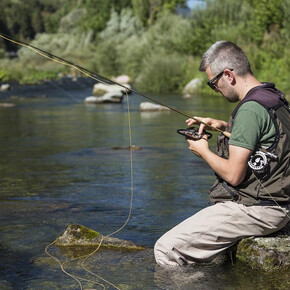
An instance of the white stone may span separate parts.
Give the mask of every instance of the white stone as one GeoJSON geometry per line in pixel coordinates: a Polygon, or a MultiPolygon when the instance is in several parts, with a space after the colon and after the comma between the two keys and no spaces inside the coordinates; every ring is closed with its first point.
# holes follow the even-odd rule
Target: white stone
{"type": "Polygon", "coordinates": [[[13,107],[16,105],[12,103],[0,103],[0,107],[6,108],[13,107]]]}
{"type": "Polygon", "coordinates": [[[0,87],[0,91],[6,91],[10,90],[10,85],[8,84],[2,84],[0,87]]]}
{"type": "Polygon", "coordinates": [[[142,111],[168,111],[170,110],[166,107],[158,104],[156,104],[149,102],[142,102],[139,107],[139,110],[142,111]]]}
{"type": "Polygon", "coordinates": [[[85,103],[97,104],[98,103],[121,103],[123,100],[123,93],[120,91],[112,91],[107,93],[102,96],[90,96],[85,99],[85,103]]]}
{"type": "MultiPolygon", "coordinates": [[[[102,95],[109,92],[116,92],[114,91],[121,92],[125,92],[126,90],[126,89],[118,85],[107,85],[102,83],[98,83],[94,85],[93,90],[93,95],[102,95]]],[[[128,84],[124,84],[125,87],[128,88],[127,92],[129,92],[131,88],[132,87],[128,84]]]]}
{"type": "Polygon", "coordinates": [[[123,85],[125,84],[129,84],[131,81],[130,77],[127,75],[119,75],[121,76],[116,76],[118,77],[111,79],[114,81],[118,83],[123,85]]]}
{"type": "Polygon", "coordinates": [[[183,92],[183,97],[186,98],[188,98],[197,95],[199,89],[202,83],[203,79],[201,78],[194,78],[184,87],[183,92]]]}

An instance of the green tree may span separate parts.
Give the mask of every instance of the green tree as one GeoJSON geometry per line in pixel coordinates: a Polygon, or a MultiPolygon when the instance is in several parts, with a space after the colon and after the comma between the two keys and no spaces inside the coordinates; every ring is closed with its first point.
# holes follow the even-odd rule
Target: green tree
{"type": "Polygon", "coordinates": [[[163,11],[168,11],[173,12],[179,3],[184,5],[186,1],[184,0],[132,0],[132,4],[134,11],[135,15],[140,19],[144,26],[151,25],[155,22],[158,17],[159,14],[163,11]]]}
{"type": "Polygon", "coordinates": [[[95,36],[106,27],[106,23],[108,22],[110,18],[111,10],[117,11],[119,14],[122,8],[131,7],[131,1],[127,0],[123,0],[119,1],[115,0],[83,0],[82,7],[86,8],[87,14],[83,18],[81,22],[82,28],[84,30],[92,30],[95,34],[95,36]]]}
{"type": "Polygon", "coordinates": [[[260,45],[261,45],[264,39],[266,33],[270,33],[275,30],[277,31],[283,26],[283,22],[285,10],[285,0],[278,0],[274,1],[270,0],[248,0],[248,1],[252,7],[253,11],[253,17],[250,19],[247,33],[250,39],[260,45]]]}

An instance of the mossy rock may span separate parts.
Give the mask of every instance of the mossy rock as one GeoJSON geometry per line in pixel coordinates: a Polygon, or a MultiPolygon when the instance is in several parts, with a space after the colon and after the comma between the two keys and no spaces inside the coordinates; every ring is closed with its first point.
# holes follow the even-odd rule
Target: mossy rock
{"type": "Polygon", "coordinates": [[[54,244],[59,247],[73,247],[75,246],[80,247],[82,246],[87,247],[91,247],[98,246],[101,242],[101,247],[113,249],[128,250],[144,250],[145,248],[139,245],[137,245],[131,241],[124,240],[112,237],[108,237],[104,236],[98,232],[97,232],[82,225],[76,225],[69,225],[62,235],[56,240],[54,244]],[[103,242],[102,240],[103,237],[103,242]]]}
{"type": "Polygon", "coordinates": [[[254,268],[259,268],[267,271],[278,270],[284,268],[290,268],[290,236],[277,236],[275,237],[263,237],[255,238],[253,237],[244,239],[239,242],[237,249],[236,257],[240,260],[247,263],[254,268]]]}

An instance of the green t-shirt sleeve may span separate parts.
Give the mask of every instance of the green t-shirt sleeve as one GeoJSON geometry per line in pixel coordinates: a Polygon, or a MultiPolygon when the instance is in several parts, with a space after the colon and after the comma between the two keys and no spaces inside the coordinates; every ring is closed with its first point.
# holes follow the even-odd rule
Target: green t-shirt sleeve
{"type": "Polygon", "coordinates": [[[253,150],[258,146],[269,147],[274,140],[275,134],[275,128],[270,116],[266,109],[255,101],[249,101],[244,104],[240,107],[236,116],[235,117],[233,126],[231,136],[229,140],[229,144],[253,150]]]}

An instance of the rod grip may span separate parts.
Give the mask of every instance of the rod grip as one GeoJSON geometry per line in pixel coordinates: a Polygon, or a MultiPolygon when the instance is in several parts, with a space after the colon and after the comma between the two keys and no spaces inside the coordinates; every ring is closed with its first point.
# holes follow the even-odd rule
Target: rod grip
{"type": "Polygon", "coordinates": [[[230,138],[231,134],[230,132],[224,131],[223,130],[222,134],[227,137],[230,138]]]}

